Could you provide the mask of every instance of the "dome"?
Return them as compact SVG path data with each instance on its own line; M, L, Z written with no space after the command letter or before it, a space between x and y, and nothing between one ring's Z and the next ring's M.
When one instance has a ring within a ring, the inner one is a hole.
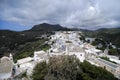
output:
M3 62L10 61L9 57L7 57L5 56L1 58L1 62Z

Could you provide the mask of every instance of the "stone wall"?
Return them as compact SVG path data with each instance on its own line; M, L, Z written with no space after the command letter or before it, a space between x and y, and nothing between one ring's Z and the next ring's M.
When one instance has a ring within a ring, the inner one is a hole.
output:
M7 73L12 71L13 66L13 62L11 61L8 61L0 63L0 73Z

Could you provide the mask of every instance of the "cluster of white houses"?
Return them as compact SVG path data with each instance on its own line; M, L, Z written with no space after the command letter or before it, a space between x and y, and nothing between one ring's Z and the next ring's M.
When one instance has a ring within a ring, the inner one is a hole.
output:
M112 58L112 56L108 55L107 55L107 51L103 52L102 51L97 49L93 46L91 44L85 43L81 40L80 39L82 33L78 31L65 31L61 32L57 32L53 35L51 37L48 43L52 47L49 50L45 51L35 51L34 53L34 57L28 57L18 60L17 63L14 63L12 59L12 57L11 53L9 57L2 57L0 61L0 80L5 79L12 78L26 71L27 73L27 75L31 75L34 67L36 64L42 61L48 61L49 59L49 57L63 55L76 55L76 56L82 63L85 60L89 61L91 64L102 67L109 71L110 72L115 75L115 77L119 78L120 80L120 60L118 60L117 56L116 58ZM100 56L108 56L111 60L115 61L117 64L101 59Z

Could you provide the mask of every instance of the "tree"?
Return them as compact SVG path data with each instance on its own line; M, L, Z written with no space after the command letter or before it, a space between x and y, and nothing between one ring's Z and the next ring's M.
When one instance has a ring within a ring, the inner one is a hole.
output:
M34 69L33 74L32 76L33 80L44 80L44 78L47 74L48 71L47 64L46 62L42 62L38 64L37 64Z
M117 80L114 76L114 75L104 69L105 68L95 66L90 64L89 62L85 61L82 63L81 62L81 66L84 74L87 74L85 77L89 77L95 80ZM83 79L84 80L87 78ZM87 79L90 80L92 79ZM87 76L87 75L88 75L89 76Z
M100 67L95 66L90 64L89 62L85 61L82 63L80 62L78 58L77 59L75 55L72 56L64 55L62 56L52 57L50 58L48 63L44 62L39 63L35 68L33 72L33 80L117 80L111 73Z
M64 56L66 55L62 56L50 58L49 65L48 63L49 67L49 71L47 76L46 74L46 80L51 80L49 79L54 80L76 80L77 74L82 72L81 71L81 70L79 66L80 64L79 59L76 58L76 56Z

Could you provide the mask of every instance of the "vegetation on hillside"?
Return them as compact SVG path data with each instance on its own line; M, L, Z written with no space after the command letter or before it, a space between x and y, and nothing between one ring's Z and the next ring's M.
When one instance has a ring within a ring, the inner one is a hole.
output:
M35 66L32 77L33 79L34 80L117 80L111 73L100 67L96 67L96 66L90 64L90 63L86 61L85 60L82 64L77 57L76 59L76 56L67 56L63 55L65 56L53 57L52 57L48 60L50 61L46 63L45 61L40 63Z
M94 39L96 40L92 42L92 45L97 47L96 48L101 50L104 51L107 47L107 45L109 49L108 50L108 54L110 55L114 55L119 56L120 54L120 49L116 48L113 48L112 45L111 45L102 39ZM99 44L103 45L100 47L99 46L98 48Z
M113 63L118 64L116 62L112 61L107 57L100 57L100 58Z
M107 46L106 42L104 40L100 39L97 39L96 37L95 42L94 40L91 44L94 46L97 46L101 44L103 46L100 47L96 47L101 50L105 50Z
M38 42L41 38L42 35L44 34L48 35L46 37L54 33L50 32L45 32L41 31L43 32L37 31L27 31L19 32L11 31L1 30L0 33L0 57L4 56L5 55L9 55L9 53L14 53L15 54L23 51L24 49L24 52L27 47L28 46L32 45L34 42ZM43 40L45 40L44 38Z
M87 30L82 30L85 35L85 36L90 37L96 38L96 40L91 44L95 46L98 45L99 45L100 42L102 45L102 47L100 48L97 47L98 49L105 50L105 49L108 45L109 49L109 52L107 52L111 55L114 55L119 56L120 59L120 28L114 28L106 29L102 28L104 29L100 29L93 31L88 30L86 31ZM112 45L114 45L116 46L116 48L112 48ZM111 42L112 44L111 46L110 44Z
M109 42L107 43L111 42L115 45L120 48L120 35L119 37L120 33L120 28L112 28L108 29L99 29L94 31L86 30L88 31L82 30L85 35L85 36L97 38L102 39L107 42Z
M42 38L37 41L29 43L26 43L24 46L20 47L18 47L20 48L16 50L18 50L14 56L14 60L15 62L19 59L24 58L30 56L32 57L34 55L34 51L38 51L43 50L45 51L49 49L50 47L51 46L46 43L44 42L48 40L49 39L47 39Z

